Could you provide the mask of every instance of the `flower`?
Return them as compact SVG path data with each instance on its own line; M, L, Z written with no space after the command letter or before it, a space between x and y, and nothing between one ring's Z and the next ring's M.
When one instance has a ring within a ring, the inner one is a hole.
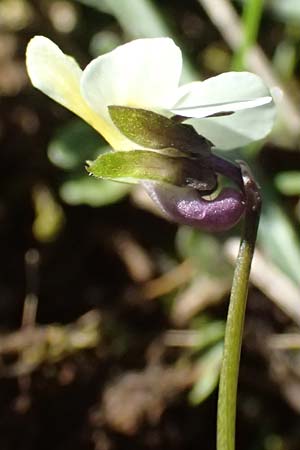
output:
M96 176L126 182L141 182L159 208L172 220L210 230L218 231L230 228L239 220L243 213L245 205L239 168L211 154L212 146L223 150L235 148L265 137L271 129L274 121L274 104L269 90L258 76L247 72L228 72L201 82L199 81L179 86L182 66L181 51L170 38L137 39L95 59L82 71L76 61L62 52L57 45L45 37L36 36L28 44L26 59L28 73L34 86L85 120L102 135L116 152L102 155L94 162L89 164L89 171ZM224 174L238 183L240 190L226 188L213 200L209 201L202 198L203 194L215 192L217 184L216 172Z
M89 63L83 72L72 57L66 55L48 37L36 36L29 43L27 49L27 69L33 85L53 99L81 117L99 132L115 150L132 150L140 147L124 137L113 123L108 112L108 106L117 105L141 108L160 113L169 117L174 114L191 118L186 123L193 125L197 132L209 140L219 149L230 149L242 146L266 136L272 128L274 116L274 106L269 90L257 75L247 72L228 72L203 81L197 81L179 87L182 65L181 51L170 38L154 38L138 39L120 46L108 53L98 57ZM217 117L207 117L225 112L234 112L234 114Z

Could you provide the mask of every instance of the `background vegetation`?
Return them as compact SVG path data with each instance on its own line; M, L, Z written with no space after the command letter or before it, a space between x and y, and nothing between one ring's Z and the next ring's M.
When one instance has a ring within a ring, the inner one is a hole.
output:
M274 131L267 141L227 154L232 158L247 160L262 185L264 202L258 249L253 268L240 375L237 448L245 450L300 450L300 232L300 167L299 144L300 120L300 5L298 0L252 0L232 2L228 0L48 0L0 0L0 9L0 354L0 450L42 450L192 449L211 450L215 448L216 393L232 267L237 250L239 226L230 233L213 236L170 224L161 218L140 189L92 179L85 173L84 162L103 151L106 145L96 133L70 113L31 87L24 68L24 53L28 41L33 35L42 34L57 42L65 52L74 55L83 67L93 57L106 52L123 42L139 37L172 36L181 47L185 57L184 80L201 79L229 70L249 70L259 74L271 85L281 86L284 95L278 107L278 120Z

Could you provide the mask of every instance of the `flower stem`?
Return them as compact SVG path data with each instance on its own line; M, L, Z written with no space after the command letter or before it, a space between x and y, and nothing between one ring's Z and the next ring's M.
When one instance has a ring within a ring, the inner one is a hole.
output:
M240 47L235 54L232 65L234 70L243 70L245 67L245 58L251 46L255 45L256 43L260 25L264 7L264 0L248 0L244 5L242 16L243 36L243 41Z
M239 188L244 189L244 185L243 180L241 174L241 169L238 165L213 153L212 153L210 157L214 171L222 175L223 175L232 180L237 184Z
M246 209L244 227L235 269L230 300L225 334L224 351L220 379L218 405L217 430L217 450L235 450L235 442L236 403L240 356L248 288L248 284L252 259L255 245L261 206L261 200L260 191L249 170L244 162L239 162L243 179L246 202Z

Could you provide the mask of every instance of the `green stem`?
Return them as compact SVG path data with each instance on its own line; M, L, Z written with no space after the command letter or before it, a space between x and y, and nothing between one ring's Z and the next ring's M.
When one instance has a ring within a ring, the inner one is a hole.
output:
M235 450L235 432L237 391L240 357L247 297L248 291L248 284L252 259L255 246L257 232L259 221L261 205L260 191L245 163L240 162L241 171L243 179L246 199L246 211L243 232L235 269L226 326L223 359L220 378L218 405L217 430L217 450Z
M240 48L236 53L232 64L235 70L242 70L245 66L245 57L247 52L256 42L258 35L259 28L263 11L264 4L264 0L246 0L244 5L242 17L243 30L244 32L243 42Z

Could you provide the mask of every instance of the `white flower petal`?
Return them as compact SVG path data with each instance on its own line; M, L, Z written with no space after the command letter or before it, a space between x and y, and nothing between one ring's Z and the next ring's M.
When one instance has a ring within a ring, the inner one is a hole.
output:
M264 105L272 102L272 96L267 96L265 97L260 97L256 99L240 101L236 102L227 102L219 103L212 105L207 105L191 107L182 108L174 108L170 110L175 114L187 117L203 118L217 114L227 113L239 111Z
M119 105L137 107L155 110L162 108L169 108L173 103L174 92L178 87L182 64L181 51L170 38L154 38L152 39L139 39L123 45L117 48L111 52L97 58L88 65L84 71L81 83L82 94L91 107L103 117L108 118L107 105Z
M178 99L171 112L188 117L202 118L210 115L233 111L239 111L250 108L254 108L271 102L272 98L268 89L263 82L257 75L247 72L228 72L206 80L202 82L195 82L181 87L178 91Z
M275 113L274 102L256 108L239 111L231 115L220 117L197 119L191 119L185 122L194 126L197 132L211 141L218 149L228 150L244 146L254 141L264 138L272 129L275 117Z

